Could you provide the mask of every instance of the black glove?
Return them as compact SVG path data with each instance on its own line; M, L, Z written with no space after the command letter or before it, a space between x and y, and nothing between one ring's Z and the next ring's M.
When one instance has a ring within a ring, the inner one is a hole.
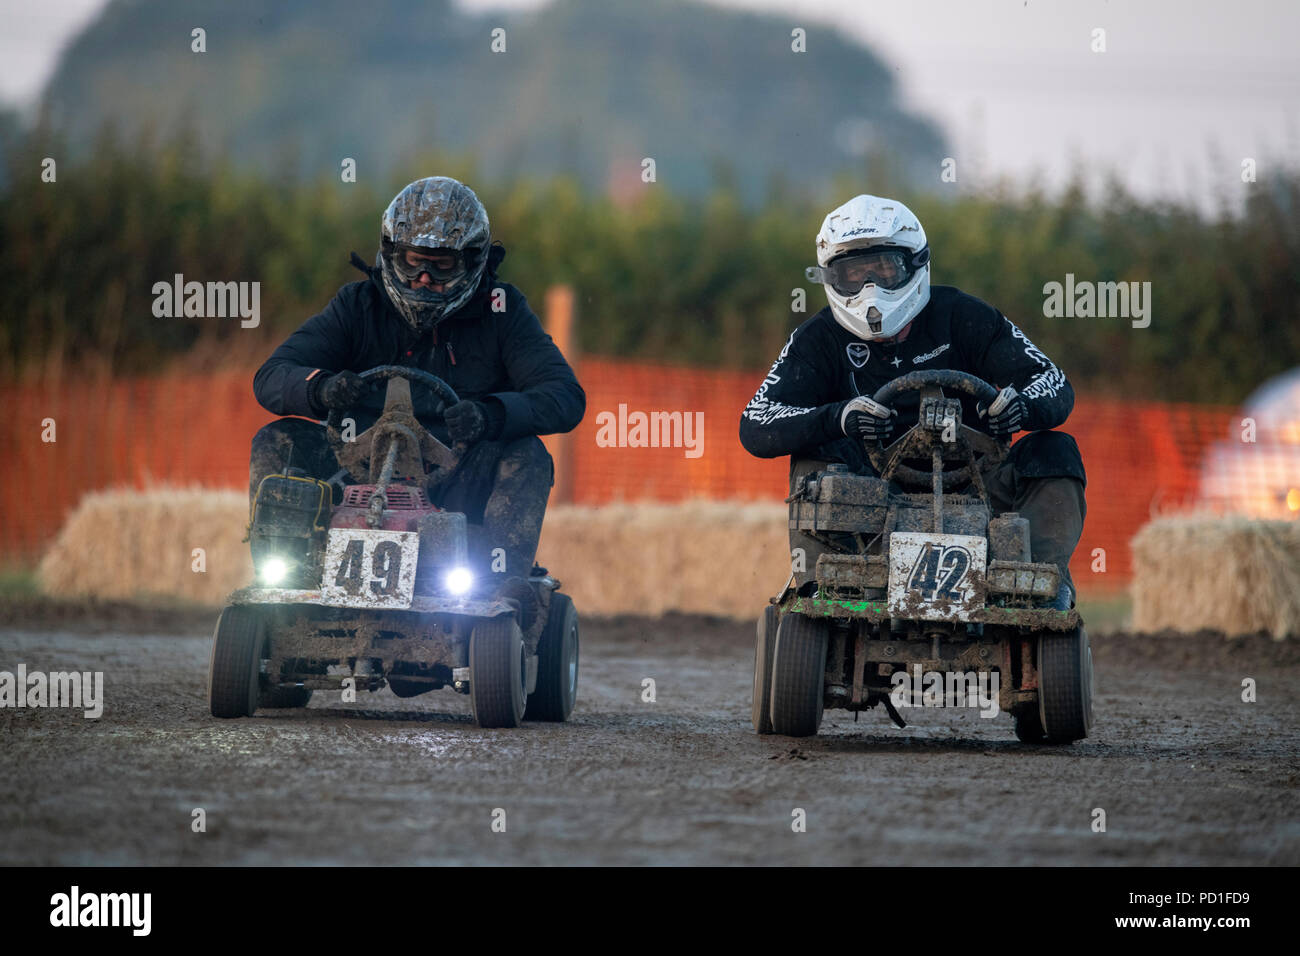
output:
M353 371L344 371L330 376L319 376L313 383L312 400L315 405L322 408L344 410L354 406L367 390L367 384Z
M886 445L894 430L897 411L866 397L860 396L846 403L840 415L840 427L846 436L858 438L865 442L877 442Z
M481 402L463 400L447 409L444 415L450 438L455 442L463 442L472 444L482 439L494 439L501 433L505 417L504 407L497 401Z
M1025 401L1012 386L1006 386L989 407L998 411L988 413L982 405L977 405L977 410L981 416L988 414L988 428L991 434L1001 437L1010 436L1021 430L1028 411Z

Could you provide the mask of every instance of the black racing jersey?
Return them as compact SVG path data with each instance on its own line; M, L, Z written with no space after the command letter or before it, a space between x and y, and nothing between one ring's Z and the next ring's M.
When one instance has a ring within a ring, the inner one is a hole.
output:
M891 380L909 372L927 369L954 369L974 374L996 388L1013 385L1026 402L1027 414L1022 426L1028 431L1056 428L1065 421L1073 407L1074 392L1064 373L1013 323L992 306L951 286L934 286L927 306L912 321L906 341L890 344L859 339L835 321L828 306L797 327L741 416L739 434L742 445L753 455L766 458L803 454L844 436L838 421L845 402L860 395L870 397ZM898 412L898 428L905 429L916 423L920 393L913 391L900 396L894 405ZM985 431L986 420L977 416L974 398L958 393L963 405L962 424Z

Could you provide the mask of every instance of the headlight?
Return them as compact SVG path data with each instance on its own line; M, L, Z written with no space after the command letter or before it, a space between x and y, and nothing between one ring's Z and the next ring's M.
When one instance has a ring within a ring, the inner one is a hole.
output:
M448 592L457 595L462 595L468 592L473 584L473 574L466 568L459 567L451 569L446 575L445 582Z
M262 579L267 585L274 586L284 580L288 572L288 566L283 559L276 557L268 558L262 565L261 572Z

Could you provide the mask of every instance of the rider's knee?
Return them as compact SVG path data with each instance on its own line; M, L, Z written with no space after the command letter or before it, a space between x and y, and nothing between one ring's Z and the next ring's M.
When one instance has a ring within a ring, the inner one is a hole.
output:
M1066 432L1051 430L1031 432L1014 444L1010 450L1008 457L1018 479L1059 478L1074 478L1086 487L1086 473L1078 446L1074 438Z
M299 418L284 417L270 422L256 432L252 440L253 449L269 445L279 445L287 440L295 443L316 437L317 433L323 436L323 429L318 423Z
M554 463L552 457L539 437L535 436L525 436L506 443L502 451L498 473L521 473L529 479L544 482L548 488L554 484Z

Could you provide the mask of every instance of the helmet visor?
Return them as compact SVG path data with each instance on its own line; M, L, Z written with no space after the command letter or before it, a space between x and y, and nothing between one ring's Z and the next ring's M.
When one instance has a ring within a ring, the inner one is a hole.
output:
M915 253L905 249L886 247L852 252L838 258L821 268L808 269L809 278L828 284L840 295L856 295L868 284L890 291L906 286L928 259L927 250Z

